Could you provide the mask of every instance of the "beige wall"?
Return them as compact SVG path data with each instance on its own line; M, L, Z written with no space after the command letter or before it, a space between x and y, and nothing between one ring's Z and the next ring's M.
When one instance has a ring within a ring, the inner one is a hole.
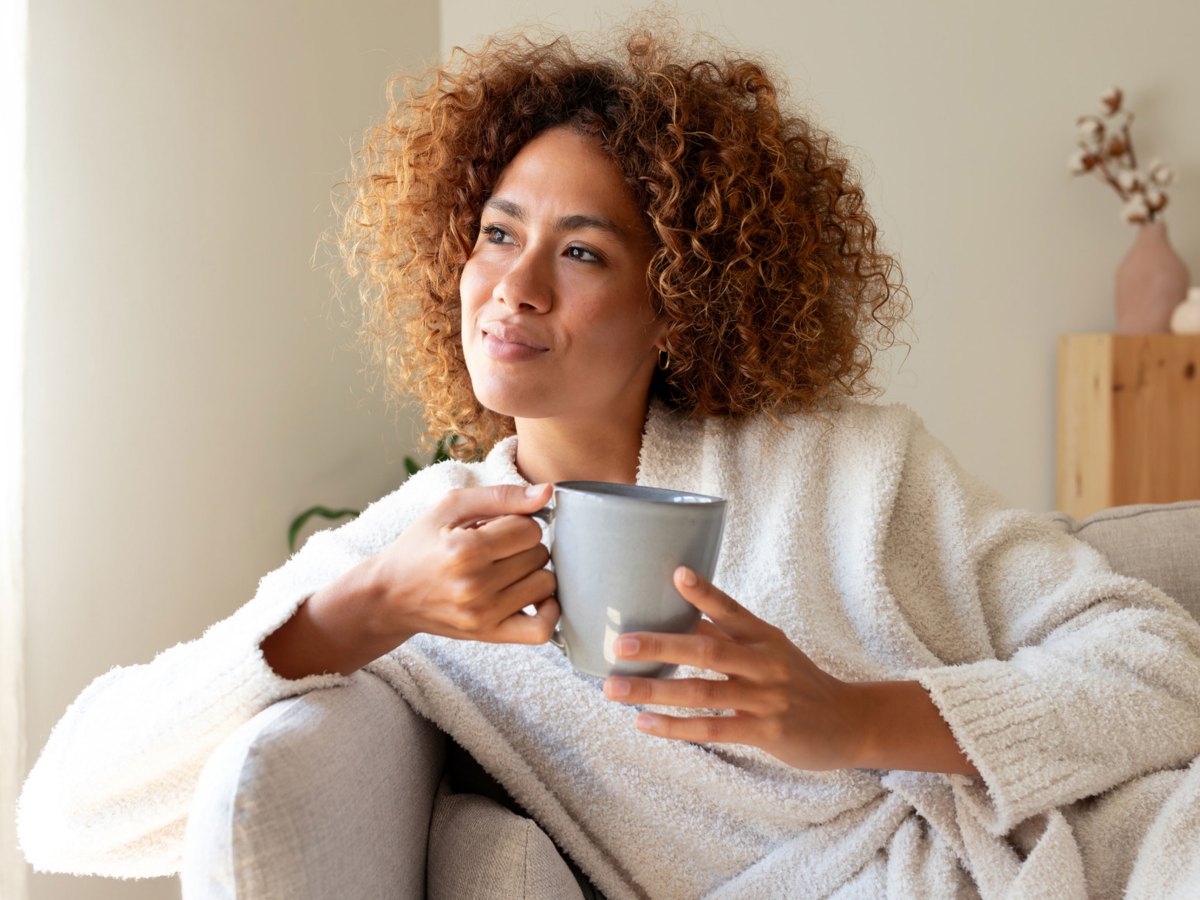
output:
M347 162L346 141L382 109L382 81L394 68L414 68L436 56L440 13L442 50L514 24L539 21L564 30L613 22L596 3L569 5L539 0L487 6L459 1L350 4L79 2L32 3L30 132L31 304L29 315L27 535L29 746L31 760L68 702L95 676L113 665L139 662L233 610L284 557L283 530L294 513L311 502L363 504L396 484L410 441L366 390L346 333L328 313L328 279L308 266L316 236L328 223L328 190ZM985 5L938 2L803 4L693 0L680 5L686 21L776 59L818 121L859 151L869 197L888 245L900 255L914 299L916 342L884 398L911 403L967 466L1024 506L1053 505L1053 353L1058 333L1112 328L1111 273L1132 238L1106 188L1065 175L1074 118L1114 81L1130 93L1140 152L1173 161L1181 176L1168 219L1174 241L1200 281L1199 107L1190 36L1200 32L1200 5L1151 0L1136 12L1113 1ZM31 882L33 898L168 897L178 893L173 881L130 883L37 876Z
M1134 140L1141 160L1160 156L1178 169L1166 222L1173 242L1200 282L1200 79L1196 75L1194 36L1200 33L1200 4L1171 0L1150 0L1136 9L1115 0L981 4L934 0L813 2L682 0L676 6L685 25L709 31L744 51L766 54L787 74L794 98L858 154L869 201L886 244L899 255L914 302L912 351L889 353L883 362L888 400L912 405L965 466L1021 506L1045 510L1054 507L1055 346L1059 333L1111 330L1114 326L1112 274L1135 234L1120 218L1118 197L1098 180L1067 176L1074 124L1114 82L1124 88L1135 113ZM442 0L442 48L474 44L482 34L538 22L566 31L614 24L631 5L526 0L482 6L462 0Z
M27 460L28 745L31 762L66 705L90 680L113 665L147 661L160 649L194 636L250 598L260 577L284 561L286 525L300 509L317 502L362 505L398 484L411 437L367 390L350 334L330 305L330 277L310 265L318 234L329 224L329 191L349 161L348 141L383 110L383 84L390 71L429 64L437 53L437 10L434 0L324 4L110 0L100 3L50 1L31 4L29 137L31 300L28 319ZM31 897L48 900L178 896L174 879L131 882L40 876L31 879Z

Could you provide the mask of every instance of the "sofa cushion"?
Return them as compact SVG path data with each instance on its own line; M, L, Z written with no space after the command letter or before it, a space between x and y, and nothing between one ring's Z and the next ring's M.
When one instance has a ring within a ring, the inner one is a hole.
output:
M1061 512L1050 514L1049 518L1063 530L1089 543L1104 554L1115 571L1150 582L1177 601L1195 617L1200 620L1200 501L1186 501L1170 504L1127 505L1103 510L1081 521Z
M427 865L427 897L431 900L456 900L468 897L480 900L571 900L584 898L575 877L551 840L532 819L519 815L487 797L466 793L452 793L443 780L436 799L429 834Z
M432 805L443 765L445 737L372 672L357 672L345 686L319 690L272 704L226 739L209 758L200 777L188 817L181 873L182 897L209 900L326 900L334 897L424 899L426 844Z

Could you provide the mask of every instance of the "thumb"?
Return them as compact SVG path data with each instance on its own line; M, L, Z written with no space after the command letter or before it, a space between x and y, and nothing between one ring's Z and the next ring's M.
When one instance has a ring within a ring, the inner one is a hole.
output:
M499 485L460 489L452 492L447 497L443 510L452 526L459 526L485 519L512 514L530 514L544 507L552 495L552 483L527 486L517 485Z

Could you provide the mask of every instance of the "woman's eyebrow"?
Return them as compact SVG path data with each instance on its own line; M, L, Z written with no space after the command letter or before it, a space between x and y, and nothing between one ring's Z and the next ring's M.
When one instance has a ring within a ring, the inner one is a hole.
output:
M606 217L587 214L572 214L559 218L554 224L555 230L561 231L583 228L593 228L609 232L622 239L629 239L628 231ZM486 201L484 208L494 208L523 223L527 221L526 211L519 204L501 197L491 197Z

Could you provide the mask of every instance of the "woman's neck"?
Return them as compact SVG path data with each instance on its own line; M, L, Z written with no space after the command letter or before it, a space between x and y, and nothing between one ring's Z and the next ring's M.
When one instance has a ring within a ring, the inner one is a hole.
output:
M627 421L599 421L584 419L549 418L516 420L517 439L516 468L531 484L572 480L590 480L633 484L636 480L646 413L644 408L640 414L630 416Z

